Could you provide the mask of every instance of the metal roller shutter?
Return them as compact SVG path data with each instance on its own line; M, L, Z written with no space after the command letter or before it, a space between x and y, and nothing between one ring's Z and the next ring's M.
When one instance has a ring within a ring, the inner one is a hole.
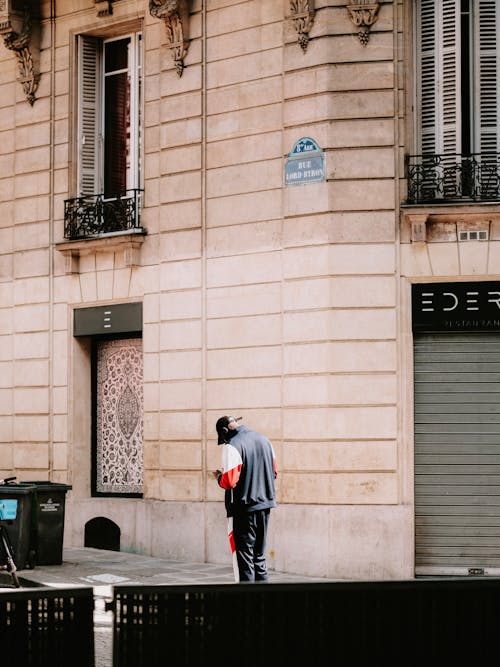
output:
M416 574L500 574L500 333L439 333L414 335L415 514Z

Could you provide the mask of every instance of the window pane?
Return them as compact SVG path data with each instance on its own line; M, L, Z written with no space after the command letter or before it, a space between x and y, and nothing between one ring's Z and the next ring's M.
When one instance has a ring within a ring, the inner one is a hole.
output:
M107 76L105 82L105 131L104 135L105 151L105 182L104 187L106 196L115 196L123 194L127 188L127 167L130 139L130 93L128 76L127 71L123 73Z
M139 35L131 35L119 39L107 41L85 38L80 40L81 44L92 47L93 60L88 62L80 52L79 91L80 106L79 111L79 183L82 193L84 176L91 180L84 191L89 194L103 194L108 198L122 196L130 189L139 187L141 167L140 163L141 155L140 149L142 113L141 102L141 55L140 48L141 40ZM92 138L87 127L92 123ZM88 75L87 69L93 76Z
M130 38L127 38L105 43L105 73L107 73L127 69L128 65L128 49L130 42Z

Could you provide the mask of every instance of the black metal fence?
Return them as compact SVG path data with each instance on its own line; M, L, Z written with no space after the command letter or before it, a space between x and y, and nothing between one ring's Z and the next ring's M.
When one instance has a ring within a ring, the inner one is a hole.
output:
M92 588L58 589L43 588L38 588L0 592L0 665L7 667L94 667L94 640L93 619L94 601Z
M140 201L142 190L132 189L120 196L112 197L107 197L103 194L87 195L65 200L64 217L64 238L71 240L89 238L101 235L130 230L140 230Z
M243 667L262 665L312 666L327 665L402 665L420 661L424 664L450 664L452 660L462 661L468 654L475 665L485 664L491 652L497 652L500 617L500 579L472 578L376 582L344 582L296 584L252 584L146 587L114 586L114 667L197 667L227 663Z
M500 578L467 578L372 582L347 582L280 584L243 584L180 586L114 586L113 667L197 667L228 663L243 667L255 667L259 665L298 666L340 665L348 667L359 665L450 664L466 660L475 665L487 664L497 650L500 619ZM57 589L39 588L0 592L0 664L11 667L94 667L93 588Z
M416 204L465 201L500 201L500 153L483 153L466 155L454 154L430 154L406 156L406 173L408 194L407 199L407 204Z

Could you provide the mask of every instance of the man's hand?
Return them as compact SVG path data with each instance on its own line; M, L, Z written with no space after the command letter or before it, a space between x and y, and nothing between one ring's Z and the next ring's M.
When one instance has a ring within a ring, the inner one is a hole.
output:
M218 478L222 473L223 472L219 469L211 471L212 474L215 479L219 479Z

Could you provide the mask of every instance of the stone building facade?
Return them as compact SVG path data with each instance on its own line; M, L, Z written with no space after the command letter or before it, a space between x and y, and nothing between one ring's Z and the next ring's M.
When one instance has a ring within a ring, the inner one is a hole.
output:
M434 0L345 3L340 0L73 0L31 1L27 15L11 0L0 2L0 276L0 474L71 484L66 503L66 544L83 546L93 521L107 519L120 529L120 549L184 560L229 562L222 495L209 472L220 465L214 423L221 414L234 414L272 439L279 463L278 508L273 512L269 536L269 564L278 570L332 578L407 578L424 571L458 571L461 561L432 550L439 521L427 533L419 507L437 506L426 483L428 470L444 489L454 474L414 444L422 430L414 408L416 340L433 345L438 324L421 322L416 306L453 290L449 285L485 283L493 293L500 273L500 196L442 190L441 163L411 162L405 156L462 152L418 141L432 102L421 92L430 84L417 42L428 12L440 12ZM454 183L463 182L464 166L454 160ZM463 548L441 533L453 553Z

